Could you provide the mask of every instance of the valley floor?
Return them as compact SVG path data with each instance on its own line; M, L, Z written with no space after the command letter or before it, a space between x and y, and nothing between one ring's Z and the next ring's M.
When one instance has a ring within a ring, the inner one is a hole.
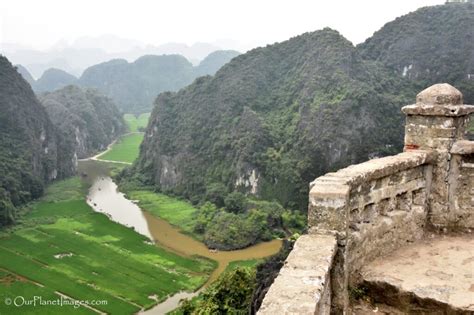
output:
M200 256L185 254L163 244L156 244L132 229L112 221L107 215L95 211L86 203L86 196L91 184L85 176L82 181L78 176L52 184L42 198L25 207L19 223L8 231L0 232L0 315L20 312L24 314L63 314L70 311L80 314L103 312L115 314L132 314L144 309L149 309L169 296L184 291L192 292L215 279L222 271L244 266L254 268L266 256L276 253L281 245L278 240L240 251L218 253L210 252L200 241L198 247L203 247ZM145 189L126 190L128 198L135 201L152 216L162 219L186 234L199 238L193 231L193 221L196 210L190 203ZM143 116L139 122L134 122L132 117L125 117L132 133L122 138L96 160L108 160L107 167L111 174L117 174L125 165L134 162L144 134L135 132L145 125ZM89 305L79 305L77 301L83 301ZM56 301L64 306L51 305Z
M45 197L29 206L29 212L23 216L21 223L8 233L4 233L0 240L0 300L7 303L0 303L0 314L11 313L20 310L13 304L26 304L20 307L22 313L62 314L75 306L58 307L53 305L41 306L25 305L36 296L41 296L45 302L57 299L64 295L73 299L93 302L98 305L81 306L76 309L80 313L92 313L96 310L115 314L134 313L141 309L151 307L168 296L183 290L193 291L205 283L210 273L215 267L215 263L202 258L186 258L157 247L143 236L130 229L111 221L104 215L93 211L85 202L85 191L79 178L75 177L65 181L56 183L49 188ZM7 305L10 300L13 305Z

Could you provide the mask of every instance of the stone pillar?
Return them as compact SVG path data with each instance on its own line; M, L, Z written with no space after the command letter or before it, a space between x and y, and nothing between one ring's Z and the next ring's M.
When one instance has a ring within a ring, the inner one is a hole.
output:
M406 114L405 141L404 151L417 150L433 150L438 154L433 167L432 183L430 197L429 223L435 228L445 228L451 226L450 214L453 210L450 204L450 186L455 178L453 178L452 169L451 149L455 142L464 139L470 114L474 111L474 106L463 105L463 97L460 91L448 84L436 84L420 92L416 98L416 104L403 107L402 111Z

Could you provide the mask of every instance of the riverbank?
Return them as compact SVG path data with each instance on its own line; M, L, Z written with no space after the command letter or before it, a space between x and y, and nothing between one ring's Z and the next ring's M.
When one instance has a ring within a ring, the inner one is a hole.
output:
M100 165L93 161L83 161L79 167L81 174L87 174L86 179L92 183L88 196L88 202L96 211L104 213L112 220L131 227L137 232L152 239L157 246L180 256L190 258L197 257L204 257L216 262L216 267L207 280L204 287L216 280L230 264L247 264L241 261L262 259L278 252L281 246L281 240L276 240L262 243L239 250L229 251L211 251L203 243L192 237L183 233L181 229L158 216L156 211L160 210L162 215L172 215L176 224L178 218L184 219L193 217L188 212L196 210L188 203L168 196L160 195L153 199L154 205L160 208L153 213L139 207L136 200L127 199L123 193L119 192L117 186L113 181L104 171L107 165ZM178 297L191 297L197 294L180 292L178 296L165 300L164 305L158 304L157 308L160 312L164 310L170 311L178 306L179 301ZM150 314L159 314L158 310L152 309ZM134 197L141 197L135 193ZM178 215L183 210L182 216Z

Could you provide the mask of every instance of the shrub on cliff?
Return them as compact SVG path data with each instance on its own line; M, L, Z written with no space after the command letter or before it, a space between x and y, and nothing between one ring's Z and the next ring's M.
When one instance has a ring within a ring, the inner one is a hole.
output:
M225 314L248 314L252 299L252 295L255 285L255 271L249 268L239 267L231 271L226 272L213 284L202 293L199 298L193 301L186 301L180 306L179 313L184 315Z

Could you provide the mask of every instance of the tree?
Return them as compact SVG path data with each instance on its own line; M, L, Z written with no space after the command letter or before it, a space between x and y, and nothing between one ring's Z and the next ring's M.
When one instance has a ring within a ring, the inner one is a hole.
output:
M227 210L234 213L240 213L244 211L246 204L246 199L245 197L242 193L238 192L233 192L229 194L228 194L225 199L224 201L226 209Z

